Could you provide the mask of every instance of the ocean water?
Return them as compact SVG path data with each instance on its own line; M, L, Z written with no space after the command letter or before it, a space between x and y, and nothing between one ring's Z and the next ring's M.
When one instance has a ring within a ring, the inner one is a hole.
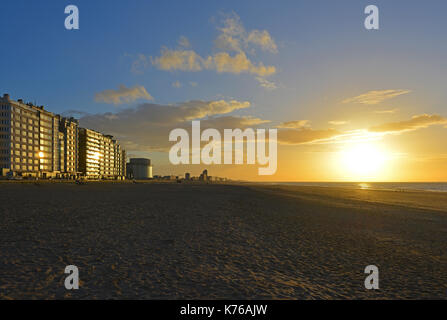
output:
M265 183L272 185L280 185L303 186L333 187L350 188L359 189L382 190L391 190L398 191L413 190L417 190L439 192L447 192L447 182L438 182L434 183L426 182L402 183L392 182L273 182L271 183Z

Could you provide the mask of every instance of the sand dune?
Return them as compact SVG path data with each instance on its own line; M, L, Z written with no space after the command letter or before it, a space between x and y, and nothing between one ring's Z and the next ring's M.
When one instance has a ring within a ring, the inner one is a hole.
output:
M160 184L128 184L94 183L86 185L44 183L40 184L0 183L0 299L58 299L62 298L99 299L181 299L185 298L280 299L418 299L447 298L447 195L439 193L350 190L308 187L265 187L246 185ZM64 267L70 264L79 266L81 285L78 291L67 291L64 287ZM378 265L380 272L380 290L370 292L364 288L364 267L371 264Z

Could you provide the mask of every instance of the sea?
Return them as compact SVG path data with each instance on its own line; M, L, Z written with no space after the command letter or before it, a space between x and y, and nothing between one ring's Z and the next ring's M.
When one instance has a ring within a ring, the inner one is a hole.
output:
M411 191L417 190L422 191L443 192L447 192L447 182L409 182L405 183L399 182L269 182L262 184L275 185L305 186L330 187L350 188L357 189L384 190L403 191Z

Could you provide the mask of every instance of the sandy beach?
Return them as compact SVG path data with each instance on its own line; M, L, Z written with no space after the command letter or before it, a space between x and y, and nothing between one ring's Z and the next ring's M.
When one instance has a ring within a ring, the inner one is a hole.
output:
M261 299L447 299L447 193L376 191L333 188L244 185L94 183L79 185L71 183L13 183L1 182L0 187L0 299ZM363 269L372 263L380 269L380 290L365 290ZM80 290L68 291L64 288L65 266L75 264L80 270Z

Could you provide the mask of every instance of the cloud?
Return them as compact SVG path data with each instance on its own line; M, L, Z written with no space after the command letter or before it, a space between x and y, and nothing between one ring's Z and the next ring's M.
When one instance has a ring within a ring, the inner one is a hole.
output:
M338 120L331 120L333 121L329 121L327 122L331 125L340 126L338 125L343 125L348 123L348 121Z
M184 37L186 36L181 36L178 41L178 45L183 48L190 48L191 46L190 42L189 42L188 38Z
M277 53L278 51L277 46L275 42L268 32L265 30L261 31L257 30L254 30L248 34L247 38L247 42L250 43L256 44L262 48L264 50L265 50L269 51L273 53Z
M206 102L202 101L191 101L183 103L177 107L183 112L185 120L191 120L204 118L204 117L217 115L230 113L236 110L245 109L250 107L250 102L246 101L242 102L235 100L228 101L222 100L218 100L216 101L210 101Z
M132 88L128 88L124 85L120 85L119 90L105 90L96 94L95 95L95 101L103 103L112 103L116 105L118 104L129 103L139 99L149 100L153 100L153 98L146 90L143 86L136 86Z
M397 112L399 110L397 109L391 109L387 110L375 110L374 112L378 114L393 114Z
M166 48L162 48L160 57L153 58L151 57L150 59L153 65L162 70L169 71L175 70L188 71L202 71L203 60L198 54L191 50L171 50Z
M127 108L115 113L108 112L108 113L89 115L80 118L80 125L89 128L108 134L115 136L126 149L128 151L134 152L139 151L167 151L172 144L168 139L170 131L176 128L181 128L190 129L192 120L200 119L203 128L210 127L218 129L221 128L243 128L249 126L255 126L266 122L267 121L253 117L238 117L227 115L234 111L249 108L251 104L247 101L226 100L217 100L215 101L191 101L185 102L175 105L164 105L149 103L142 104L135 108Z
M271 90L277 89L277 85L274 82L266 80L266 79L261 77L257 77L256 79L259 83L260 86L266 89Z
M264 51L269 51L276 54L278 51L277 46L274 40L267 30L259 30L255 29L249 32L246 31L237 14L233 13L226 16L223 20L223 26L218 28L220 34L215 41L216 47L225 51L235 51L239 52L247 50L253 50L252 45L254 45L260 48Z
M332 139L338 135L340 135L339 131L333 129L321 130L315 130L308 128L304 128L299 130L290 129L282 130L278 131L278 142L282 144L293 145L303 144L314 143L321 141L326 141Z
M233 56L226 52L220 52L211 57L208 57L204 63L207 69L215 70L219 73L228 73L239 74L243 72L249 73L264 77L275 73L277 69L273 66L266 66L261 62L256 65L251 62L244 52L240 52Z
M146 68L147 69L151 64L150 59L144 55L142 54L138 54L137 57L138 58L134 60L131 67L131 72L137 74L142 74Z
M420 115L415 115L409 120L397 122L386 123L381 125L371 127L367 130L371 132L392 133L399 133L407 131L411 131L423 128L426 128L432 125L443 125L447 124L447 118L437 115L422 114Z
M310 128L310 120L297 120L293 121L284 122L276 127L280 129L278 132L278 143L288 145L312 144L317 143L326 143L331 142L331 140L342 134L342 133L334 129L329 129L317 130Z
M221 32L215 41L215 46L220 49L226 51L242 51L243 40L244 42L243 35L245 34L245 30L240 20L239 16L234 13L231 15L227 15L223 20L223 26L217 28Z
M277 46L271 35L265 30L254 30L247 32L240 21L240 19L235 13L226 17L223 22L223 26L218 28L219 34L215 42L215 47L220 51L210 55L201 55L192 49L187 37L182 36L178 42L179 47L175 49L170 49L163 46L159 56L154 57L150 57L140 54L136 60L132 63L132 72L139 73L147 67L148 63L161 70L168 71L181 71L196 72L204 70L212 70L218 73L227 73L236 74L247 73L263 78L276 73L276 67L267 65L261 62L254 62L248 55L256 52L256 48L275 53L278 51ZM269 89L276 88L275 84L264 79L258 80L262 87Z
M300 129L284 129L278 131L278 141L283 144L293 145L308 144L339 144L354 143L370 141L376 141L382 139L385 134L370 132L368 130L362 129L347 131L342 132L332 128L330 129L315 130L310 128L304 128Z
M191 50L172 50L164 48L161 53L161 56L151 59L153 65L162 70L171 71L177 70L186 71L200 71L205 69L209 70L213 70L219 73L234 73L232 74L249 73L264 77L275 73L277 69L273 66L265 66L262 62L255 64L250 60L244 52L240 52L234 55L224 52L217 53L213 56L209 56L205 59L199 56L198 54Z
M310 126L310 121L308 120L296 120L298 121L294 121L284 122L277 126L277 128L281 128L296 129L308 127Z
M178 81L176 81L172 83L172 85L174 88L178 88L182 87L182 84Z
M412 92L408 90L377 90L375 91L370 91L361 95L351 98L346 99L341 103L358 103L362 104L373 105L378 104L386 100L405 94Z
M307 124L306 120L285 122L277 128L287 128L278 130L278 142L284 144L290 145L311 144L328 144L349 143L381 140L385 136L391 134L398 134L423 128L426 128L433 125L447 125L447 118L437 115L422 114L414 116L409 120L397 122L387 123L380 125L371 127L367 129L361 129L346 131L340 131L332 129L315 130L309 127L303 126Z
M223 133L223 129L245 128L250 127L255 127L263 124L270 123L270 121L250 116L234 117L236 116L222 116L218 117L207 118L205 121L201 121L201 126L204 128L215 128L219 130Z

